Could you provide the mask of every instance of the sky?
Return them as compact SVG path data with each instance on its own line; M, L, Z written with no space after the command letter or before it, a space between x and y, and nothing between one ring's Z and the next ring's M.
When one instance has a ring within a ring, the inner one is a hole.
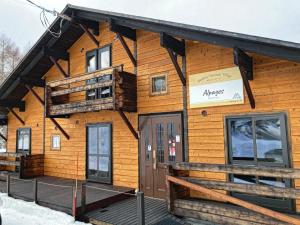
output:
M54 9L60 12L68 3L70 4L110 11L178 22L229 31L271 38L300 43L300 0L195 0L32 0L32 1L49 9ZM28 49L30 45L33 45L45 30L40 21L40 14L41 10L31 5L25 0L0 0L0 33L4 33L23 49ZM52 21L55 17L48 15L49 20Z

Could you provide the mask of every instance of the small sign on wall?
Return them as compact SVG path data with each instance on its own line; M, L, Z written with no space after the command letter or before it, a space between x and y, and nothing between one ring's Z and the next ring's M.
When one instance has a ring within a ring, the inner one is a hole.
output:
M242 78L238 67L229 68L191 75L189 79L190 108L194 108L216 106L227 105L242 104L244 103L243 84Z

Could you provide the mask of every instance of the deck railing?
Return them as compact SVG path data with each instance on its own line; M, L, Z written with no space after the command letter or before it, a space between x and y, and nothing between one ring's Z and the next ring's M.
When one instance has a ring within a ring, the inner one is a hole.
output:
M119 66L113 67L104 70L100 70L90 73L81 74L60 80L51 81L46 84L46 112L47 116L52 117L84 112L90 112L104 110L112 110L121 109L125 111L132 112L136 112L136 76L130 73L123 71L123 66Z
M167 175L167 193L168 207L169 211L173 213L180 212L181 216L185 209L192 210L194 206L187 206L185 202L176 201L190 196L189 190L193 190L201 193L223 202L231 203L271 218L291 224L300 224L300 220L296 218L254 204L217 191L218 190L243 193L253 195L284 198L300 199L300 190L293 188L268 186L256 184L246 184L215 180L206 180L201 178L188 176L190 171L196 171L220 173L245 175L260 176L264 176L280 178L296 179L300 178L300 170L298 169L272 167L260 166L227 165L219 164L214 164L192 163L182 162L184 163L177 163L168 166ZM210 206L205 213L216 213L217 209ZM228 215L230 215L230 210L228 210ZM185 204L185 207L179 204Z

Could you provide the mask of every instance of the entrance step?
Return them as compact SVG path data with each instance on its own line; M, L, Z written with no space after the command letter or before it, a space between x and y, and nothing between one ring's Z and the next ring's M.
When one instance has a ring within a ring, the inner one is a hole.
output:
M206 221L219 224L242 225L287 225L287 223L282 222L263 215L238 206L233 205L225 203L195 199L176 199L174 202L174 214L178 216L195 218Z

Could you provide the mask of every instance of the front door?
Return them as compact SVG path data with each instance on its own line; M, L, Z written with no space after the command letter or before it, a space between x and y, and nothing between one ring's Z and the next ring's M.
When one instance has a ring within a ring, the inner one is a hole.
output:
M90 125L87 126L87 179L93 181L105 183L111 183L112 179L111 166L111 142L112 144L111 137L111 124L105 123Z
M141 153L141 188L145 195L160 198L165 198L166 194L166 183L165 179L166 171L166 162L181 162L183 158L182 145L182 135L181 114L165 114L161 115L141 116L139 122L139 126L141 133L140 147Z

